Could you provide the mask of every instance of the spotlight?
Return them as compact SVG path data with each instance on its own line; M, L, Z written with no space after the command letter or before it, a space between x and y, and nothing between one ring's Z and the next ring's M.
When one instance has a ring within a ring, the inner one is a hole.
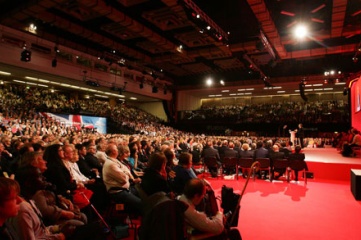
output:
M54 67L54 69L57 65L57 60L55 57L52 61L52 67Z
M31 51L24 49L21 54L21 61L27 62L31 61Z
M158 93L158 87L154 86L152 88L152 93Z
M86 84L90 86L97 87L99 87L99 84L97 82L89 80L86 80Z

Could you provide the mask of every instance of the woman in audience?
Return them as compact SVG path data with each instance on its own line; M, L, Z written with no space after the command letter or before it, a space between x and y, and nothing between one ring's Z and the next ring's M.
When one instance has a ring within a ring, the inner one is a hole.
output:
M44 173L44 175L47 179L51 183L56 186L56 193L71 199L72 199L71 195L72 191L76 190L78 188L84 188L84 183L77 183L73 180L69 171L66 167L63 162L64 155L64 151L61 144L54 144L47 147L44 153L44 158L47 162L47 169Z
M69 236L73 233L73 229L64 226L61 230L59 225L46 226L42 219L41 214L35 203L31 198L36 191L45 187L44 182L40 180L42 178L40 170L36 168L32 167L30 168L22 168L21 173L17 173L16 179L21 187L21 194L24 199L20 202L20 209L18 214L16 217L9 220L9 224L18 234L20 239L29 239L33 240L40 239L47 239L64 240L66 239L65 234ZM32 180L36 180L33 183Z
M159 152L157 153L153 153L150 157L149 161L148 162L148 167L145 169L143 178L142 179L141 186L145 193L149 196L157 192L163 192L168 193L170 192L170 188L168 184L167 179L166 164L167 160L164 154Z
M22 196L26 199L33 199L37 207L40 211L42 215L42 219L46 225L61 224L67 223L75 226L79 226L83 225L88 222L85 214L82 214L79 209L75 207L71 204L67 205L63 201L61 197L58 198L53 191L53 187L50 183L46 182L39 168L33 167L23 168L18 172L16 179L22 187ZM56 205L59 203L60 205Z
M0 240L14 240L18 237L15 231L10 231L12 230L8 228L8 224L6 222L7 219L17 216L20 208L19 204L20 204L21 200L18 194L20 193L20 189L19 185L15 180L6 178L4 177L0 177Z

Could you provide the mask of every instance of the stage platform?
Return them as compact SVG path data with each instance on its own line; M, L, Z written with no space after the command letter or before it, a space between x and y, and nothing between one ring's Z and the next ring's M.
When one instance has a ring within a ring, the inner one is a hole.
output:
M335 148L304 148L303 151L305 154L307 163L310 171L314 173L314 180L323 180L321 179L333 180L350 181L350 169L361 169L361 158L359 155L356 157L346 157L342 156L340 152Z

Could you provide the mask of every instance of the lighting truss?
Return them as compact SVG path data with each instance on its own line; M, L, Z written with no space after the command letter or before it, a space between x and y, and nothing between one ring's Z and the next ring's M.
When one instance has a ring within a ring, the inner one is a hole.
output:
M272 57L274 59L276 59L276 55L272 47L267 38L263 32L264 31L260 30L260 38L267 51Z
M199 15L199 19L200 18L206 23L221 36L222 36L225 41L228 41L228 34L220 27L205 13L191 0L183 0L187 7L192 10Z

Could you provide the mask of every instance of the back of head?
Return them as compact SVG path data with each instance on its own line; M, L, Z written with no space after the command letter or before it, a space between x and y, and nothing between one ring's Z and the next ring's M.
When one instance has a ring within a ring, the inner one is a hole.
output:
M258 141L256 145L257 148L259 148L263 147L263 142L262 141Z
M50 164L58 162L62 161L61 160L61 159L58 152L62 145L58 144L52 144L45 149L43 158Z
M249 144L248 143L244 143L243 145L242 143L242 149L245 151L249 150Z
M272 148L274 152L279 152L279 146L275 144L275 146L274 144Z
M302 146L297 145L295 148L295 153L300 153L302 148L300 147Z
M161 171L162 167L166 165L167 160L166 156L162 153L160 152L156 152L151 155L149 160L148 163L148 167L154 169L158 171Z
M173 165L174 153L170 148L168 148L163 151L163 152L167 159L167 161L168 165L172 166Z
M192 156L191 154L186 152L182 152L179 156L178 158L179 160L178 164L182 166L189 165L191 162Z
M184 194L188 199L192 199L197 195L202 195L205 187L205 185L204 181L198 178L193 178L195 179L191 179L186 182L184 190Z

